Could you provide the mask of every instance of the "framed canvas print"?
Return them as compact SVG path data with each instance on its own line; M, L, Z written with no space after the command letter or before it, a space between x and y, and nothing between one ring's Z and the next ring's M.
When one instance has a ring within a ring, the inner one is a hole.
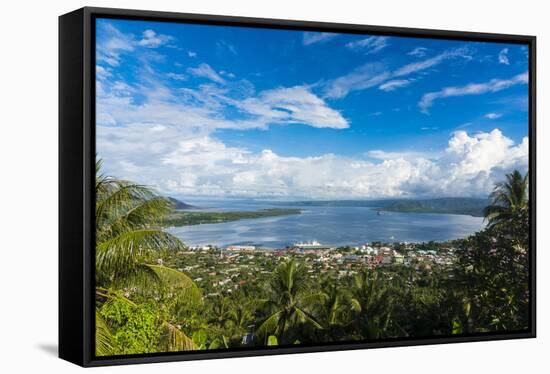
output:
M535 37L524 36L95 8L84 8L60 17L59 50L59 159L60 182L59 199L59 356L82 366L92 366L535 337Z

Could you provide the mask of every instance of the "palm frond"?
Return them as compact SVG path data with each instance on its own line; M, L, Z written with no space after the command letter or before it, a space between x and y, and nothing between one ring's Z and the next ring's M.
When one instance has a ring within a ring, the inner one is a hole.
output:
M123 181L106 179L102 182L104 191L99 193L96 199L96 228L101 235L104 232L108 233L116 223L124 222L129 228L135 228L131 221L125 220L128 214L150 200L154 200L156 196L150 189L144 186ZM165 203L158 212L152 209L148 209L147 214L142 214L139 221L142 225L137 227L142 227L143 223L157 222L170 211L171 207L168 203Z
M145 264L137 263L136 265L129 268L126 271L118 273L113 279L109 280L110 286L115 289L138 289L140 290L151 289L155 290L162 286L162 281L155 271Z
M99 356L107 356L115 354L115 349L116 343L112 335L111 331L106 322L101 316L97 309L95 313L96 317L95 339L96 355Z
M100 233L106 233L111 236L117 235L121 232L144 228L158 227L163 219L172 209L171 205L164 197L154 197L149 199L141 201L135 200L124 209L119 209L119 211L113 214L111 218L106 220L102 224Z
M108 276L114 276L121 273L123 274L133 267L140 263L152 258L153 254L158 253L159 249L172 250L176 250L184 248L183 243L176 237L161 230L153 229L142 229L132 231L124 232L115 237L98 244L96 247L96 271L101 274L105 274Z
M256 333L258 336L266 338L277 330L281 316L284 313L281 311L277 311L266 318L261 322L259 327L256 329Z
M145 264L144 267L147 267L153 271L164 285L172 290L176 295L185 299L187 303L194 305L199 305L202 301L202 292L192 279L184 273L178 270L160 265Z
M186 335L181 329L174 325L166 321L162 323L163 333L160 340L161 346L162 344L166 351L170 352L187 351L194 350L198 349L198 348L191 338Z
M318 329L323 329L323 326L317 321L315 317L306 311L302 309L297 307L295 311L299 319L302 323L308 323L312 325Z

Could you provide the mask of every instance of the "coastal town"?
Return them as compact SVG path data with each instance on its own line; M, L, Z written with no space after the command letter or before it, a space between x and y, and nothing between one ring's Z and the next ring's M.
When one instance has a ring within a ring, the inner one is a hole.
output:
M425 275L436 269L442 271L451 269L456 260L455 249L451 243L390 243L372 242L357 246L335 246L325 245L315 241L296 243L283 249L267 249L251 245L230 245L222 247L207 245L190 247L167 260L159 259L160 264L167 261L173 266L190 275L201 288L207 291L205 297L211 297L231 293L248 284L260 284L269 277L280 261L294 259L304 264L312 279L322 275L339 279L353 276L362 270L380 268L394 271L404 267ZM447 277L452 277L450 270Z

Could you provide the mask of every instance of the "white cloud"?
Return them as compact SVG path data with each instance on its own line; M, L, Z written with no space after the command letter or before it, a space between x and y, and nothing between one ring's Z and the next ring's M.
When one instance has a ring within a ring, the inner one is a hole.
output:
M497 119L502 117L502 114L500 113L487 113L485 116L485 118L492 119Z
M403 79L404 76L411 75L435 66L448 59L459 57L470 59L465 47L446 51L434 57L425 60L407 64L399 68L392 72L381 63L368 63L357 68L345 75L329 81L325 85L325 97L335 99L344 97L350 92L358 90L362 90L377 86L382 90L394 90L412 83L415 79ZM393 78L400 78L389 81L387 81Z
M174 40L172 36L160 34L157 34L154 30L148 29L142 33L142 39L137 43L141 46L149 48L157 48L170 42Z
M508 50L509 52L508 48L504 48L499 52L498 59L499 63L502 64L509 65Z
M412 79L406 80L400 79L402 80L394 80L388 81L384 83L379 86L379 89L386 92L395 90L395 89L404 87L408 85L414 81Z
M350 73L330 81L325 89L325 96L328 98L340 98L345 97L350 91L362 90L379 85L388 79L391 75L381 63L368 63L357 68Z
M528 159L528 142L526 137L519 145L506 137L497 129L490 132L470 135L463 131L456 132L451 137L445 150L439 153L370 151L366 154L375 161L329 154L306 157L290 157L281 155L269 149L254 152L242 147L228 146L210 134L192 134L176 126L165 126L146 124L134 124L127 127L98 127L98 143L100 155L107 160L108 173L155 186L163 193L183 196L222 196L312 198L360 198L450 196L487 196L496 181L502 180L504 174L516 168L526 171Z
M132 35L122 33L108 22L100 22L98 24L97 37L98 39L96 51L96 55L98 62L103 62L111 66L118 66L120 63L121 54L133 51L134 49L135 41Z
M157 48L163 45L167 45L171 42L175 40L172 36L159 34L149 28L142 33L141 39L137 40L134 35L127 33L123 33L107 21L98 22L97 37L98 38L96 53L97 61L115 67L119 65L123 54L132 52L137 48L141 47L148 48Z
M170 72L166 74L167 77L172 79L175 80L179 81L183 81L187 79L186 75L180 73L176 73Z
M467 53L466 49L462 48L446 51L440 54L428 59L422 61L410 63L394 71L393 76L398 77L407 75L421 71L426 69L431 68L439 64L448 59L457 57L470 58L470 57Z
M484 83L472 83L459 87L446 87L439 91L426 93L422 97L418 104L422 111L425 112L432 106L435 100L451 97L470 95L477 95L500 91L519 84L528 84L528 73L526 72L515 76L509 79L493 79Z
M430 153L426 152L410 151L393 151L375 150L371 150L366 153L367 156L375 159L382 160L389 160L402 159L406 160L417 159L428 159L433 158L437 155Z
M358 51L362 51L366 54L373 54L379 52L383 49L388 46L388 38L379 36L372 36L363 39L347 43L346 46L347 48Z
M423 47L417 47L415 48L407 54L409 55L421 58L425 56L427 51L427 48Z
M188 57L192 58L197 56L197 53L193 51L189 51L187 52L188 56Z
M348 121L307 86L281 87L256 92L250 81L227 79L221 87L211 73L222 79L221 75L205 63L188 72L214 81L192 88L171 88L163 84L166 73L158 73L145 64L137 75L138 81L131 84L112 78L107 68L97 70L97 152L105 161L105 173L156 187L161 193L183 196L273 196L327 198L367 198L386 197L487 195L495 182L502 179L504 173L514 168L527 169L528 145L526 138L518 145L497 130L472 135L462 131L453 134L444 152L430 154L404 151L358 150L369 156L347 157L328 153L309 157L289 157L269 149L253 151L243 146L229 145L216 137L217 129L265 129L269 126L302 124L310 127L340 129L349 127ZM331 82L332 95L338 98L352 91L389 83L392 75L382 64L365 65L346 76ZM102 35L107 43L101 51L105 63L121 61L121 54L138 45L134 39L109 30ZM507 83L490 81L493 90L503 89Z
M303 34L303 38L302 43L306 46L318 43L323 43L328 41L338 36L339 35L335 33L321 32L304 32Z
M211 68L211 66L205 63L201 63L198 67L194 68L188 68L187 71L191 74L197 77L200 77L209 79L217 83L223 84L225 81L215 70Z
M96 65L96 74L99 78L100 79L104 79L112 76L112 75L111 71L107 68L100 65Z
M244 147L228 146L214 136L216 128L242 129L264 127L268 124L285 124L302 123L315 127L345 128L349 125L340 114L327 106L324 101L302 86L272 89L255 94L252 90L246 90L248 97L239 100L227 97L231 88L206 85L197 90L174 92L149 77L144 77L150 86L133 87L123 82L106 79L98 79L98 107L97 148L99 156L105 159L106 173L153 186L165 194L185 196L263 196L329 198L364 198L387 197L483 195L490 191L495 181L502 179L504 173L516 167L525 170L528 157L527 139L516 145L498 130L472 135L462 132L454 133L445 152L438 153L402 151L367 150L366 155L373 160L326 154L313 157L287 157L267 149L255 153ZM245 114L248 118L231 120L223 117L224 109L228 105ZM132 99L136 90L146 95L145 101L138 104Z
M208 132L218 129L241 129L266 128L270 125L289 124L301 124L312 127L341 129L349 127L349 123L338 111L331 108L324 101L304 86L284 87L256 92L253 85L245 80L225 82L223 87L213 84L202 84L197 89L186 88L168 88L150 67L139 74L141 81L132 87L128 85L122 86L118 82L98 77L97 88L98 125L123 126L129 123L142 123L147 122L178 126L190 129L200 128ZM190 73L208 77L213 70L203 67L199 70L191 70ZM137 94L140 98L139 104L133 99ZM177 74L171 78L182 78Z
M452 180L461 184L459 187L466 188L465 184L470 179L476 179L478 183L483 179L488 191L493 183L487 176L494 174L500 180L505 172L515 168L526 169L528 161L528 139L524 138L522 143L516 145L512 140L504 136L500 130L495 129L489 133L479 133L473 136L469 136L465 131L456 131L450 141L446 150L446 157L442 160L451 166L451 172Z
M299 123L319 128L330 128L341 129L350 127L348 123L339 112L331 108L320 98L315 95L308 89L302 86L294 86L296 87L274 89L261 92L257 97L249 98L243 101L239 105L249 113L257 115L261 118L270 118L276 122Z

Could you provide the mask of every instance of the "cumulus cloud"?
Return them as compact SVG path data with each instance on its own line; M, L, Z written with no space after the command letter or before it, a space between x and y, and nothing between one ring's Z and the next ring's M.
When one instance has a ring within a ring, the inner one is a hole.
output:
M519 84L528 84L528 73L526 72L507 79L493 79L484 83L471 83L464 86L456 87L446 87L439 91L426 93L422 97L418 104L423 112L427 112L436 100L444 98L469 95L477 95L500 91Z
M143 32L141 41L140 39L138 43L141 46L149 48L157 48L170 42L174 40L172 36L160 34L157 34L154 30L148 29Z
M365 153L369 157L380 160L408 159L428 159L435 158L436 154L426 152L410 151L392 151L376 150L372 150Z
M205 63L201 63L198 67L194 68L189 68L187 69L188 73L189 73L197 77L207 78L208 79L221 84L225 83L225 80L209 65Z
M352 50L365 52L363 53L367 54L373 54L379 52L383 49L388 46L388 38L379 36L372 36L366 38L351 42L347 43L346 47Z
M339 35L335 33L323 32L304 32L303 35L302 43L306 46L318 43L323 43L333 39Z
M500 130L496 129L488 133L480 133L470 136L464 131L456 131L450 140L446 151L446 155L441 161L450 166L450 183L457 183L452 189L461 189L468 188L469 183L481 190L489 191L496 180L502 179L505 173L515 168L526 170L528 165L528 140L526 136L520 144L516 144L510 139L503 135Z
M102 68L96 70L97 119L97 153L105 162L105 173L156 187L161 193L179 196L218 196L313 198L366 198L432 196L487 196L495 181L501 180L504 174L515 168L526 170L528 157L528 138L517 144L497 129L490 132L473 134L461 130L452 134L443 152L434 153L373 149L358 150L358 156L344 156L329 153L306 157L291 157L270 149L252 150L244 146L225 143L218 135L218 129L263 129L279 125L294 126L298 124L318 128L343 129L349 127L349 121L307 86L277 87L259 91L248 81L223 75L204 63L185 73L205 78L209 81L193 88L167 86L167 78L176 79L184 77L157 72L145 62L130 85L110 70L121 61L122 54L142 46L133 38L108 28L98 34L105 42L98 51ZM390 90L393 81L409 79L392 79L393 75L381 64L362 65L350 74L332 82L327 97L341 97L351 91L374 87ZM498 90L510 84L503 81L491 81L487 90Z
M499 52L498 59L499 63L502 64L509 65L508 50L509 52L508 48L504 48Z
M213 132L203 129L167 124L135 122L122 126L98 126L98 153L107 160L108 173L157 187L162 193L184 196L219 196L309 198L363 198L441 196L487 196L495 182L502 179L504 174L516 168L527 170L528 144L527 138L517 145L498 129L485 133L469 134L464 131L454 132L443 152L433 152L367 150L364 157L348 157L329 153L311 157L288 157L267 149L255 152L245 147L229 146L216 137Z

